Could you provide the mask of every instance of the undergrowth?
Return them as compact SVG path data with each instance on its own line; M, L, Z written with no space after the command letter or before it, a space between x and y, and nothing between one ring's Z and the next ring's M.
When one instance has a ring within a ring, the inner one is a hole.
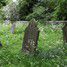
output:
M32 55L28 55L24 53L23 54L22 47L23 39L24 35L24 31L28 24L21 23L17 23L16 26L15 33L13 34L10 33L11 24L7 25L3 24L0 24L0 40L3 46L1 47L0 48L0 67L66 67L67 58L66 55L67 50L64 48L63 39L62 29L62 25L61 24L57 25L52 25L54 26L50 25L44 25L40 23L38 23L38 27L40 31L39 39L38 42L38 46L37 50L38 50L34 55L30 54ZM67 47L66 45L65 47Z

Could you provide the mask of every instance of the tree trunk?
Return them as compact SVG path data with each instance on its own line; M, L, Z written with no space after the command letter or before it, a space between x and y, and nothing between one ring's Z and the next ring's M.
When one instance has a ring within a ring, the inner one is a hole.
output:
M11 33L14 34L15 30L16 23L15 25L15 23L12 23L11 29Z

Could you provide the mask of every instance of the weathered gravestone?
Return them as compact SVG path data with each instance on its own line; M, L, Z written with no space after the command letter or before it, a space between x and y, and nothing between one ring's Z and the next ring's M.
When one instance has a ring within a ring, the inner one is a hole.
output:
M11 29L11 33L14 34L16 25L15 23L12 23Z
M31 21L33 22L30 22L28 26L25 30L24 41L23 39L23 44L22 48L24 52L33 53L36 51L37 47L37 43L39 35L39 31L37 27L37 25L35 21Z
M67 23L64 23L64 27L62 28L63 32L63 39L64 43L67 43Z

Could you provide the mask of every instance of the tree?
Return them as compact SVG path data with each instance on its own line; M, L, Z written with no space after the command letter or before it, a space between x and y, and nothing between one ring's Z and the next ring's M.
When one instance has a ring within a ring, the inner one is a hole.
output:
M67 20L67 9L66 11L67 7L67 0L56 0L58 1L54 0L19 0L19 9L20 19L23 20L31 20L29 19L35 18L37 20L44 20L42 21L47 20Z
M47 20L51 20L53 14L52 14L55 9L55 8L57 5L57 1L55 0L38 0L38 1L35 5L34 7L33 5L33 12L29 14L26 18L27 19L35 18L37 20L44 20L42 21Z
M2 6L6 6L6 0L0 0L0 9Z
M19 0L19 6L18 4L19 10L19 14L20 20L25 20L26 16L31 13L33 12L33 7L35 3L36 5L37 1L38 0Z
M55 10L54 13L54 19L57 20L67 20L67 0L58 0L58 5L57 5Z
M7 0L0 0L0 20L4 20L5 17L3 9L3 6L6 6L7 2L8 4Z

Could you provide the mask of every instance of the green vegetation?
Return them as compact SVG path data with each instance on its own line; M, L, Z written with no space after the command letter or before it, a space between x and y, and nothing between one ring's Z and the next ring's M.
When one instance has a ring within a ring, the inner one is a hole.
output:
M58 1L54 0L32 0L34 1L30 0L29 1L27 0L19 0L19 7L20 5L19 9L20 19L25 20L32 20L30 19L35 18L37 20L44 20L42 21L47 20L67 20L67 0L56 0Z
M0 9L1 7L6 5L6 0L0 0Z
M33 12L33 7L37 1L38 0L32 0L34 1L30 0L19 0L19 5L18 6L19 10L19 14L20 20L25 20L26 16Z
M63 40L63 34L62 30L63 24L61 23L62 24L57 24L57 23L53 25L54 24L49 24L44 21L48 21L63 20L63 21L67 20L67 0L17 0L17 2L12 2L12 0L0 0L0 44L2 43L3 46L0 46L0 67L67 67L67 44L64 44ZM37 21L39 30L40 30L40 34L39 37L37 51L33 54L35 55L31 54L30 55L23 52L22 50L22 46L24 34L25 29L28 25L28 23L23 23L23 22L25 20L30 21L28 20L35 19ZM6 21L4 24L4 20L11 20L9 21L12 22L8 24L8 22ZM67 32L66 29L63 30L65 30L65 34ZM18 22L15 21L19 20L20 20L20 21ZM16 22L16 29L15 26L15 22ZM67 24L66 23L65 28L66 28ZM4 10L4 6L6 6L5 8ZM67 36L66 34L64 36ZM21 20L23 20L23 21L22 21Z
M4 13L2 9L3 6L6 6L7 1L5 0L0 0L0 20L4 19Z
M38 23L38 27L41 32L40 33L38 44L38 49L37 47L38 51L34 54L36 55L26 55L26 54L22 52L22 45L24 33L24 31L28 24L18 23L16 25L15 34L11 34L10 32L11 24L7 25L3 24L0 24L0 41L2 42L3 46L4 47L0 47L0 67L65 67L66 65L67 58L66 56L66 52L67 52L65 48L63 46L63 40L62 31L61 27L62 29L62 24L58 25L52 25L54 26L47 24L49 25L44 25L40 23Z

